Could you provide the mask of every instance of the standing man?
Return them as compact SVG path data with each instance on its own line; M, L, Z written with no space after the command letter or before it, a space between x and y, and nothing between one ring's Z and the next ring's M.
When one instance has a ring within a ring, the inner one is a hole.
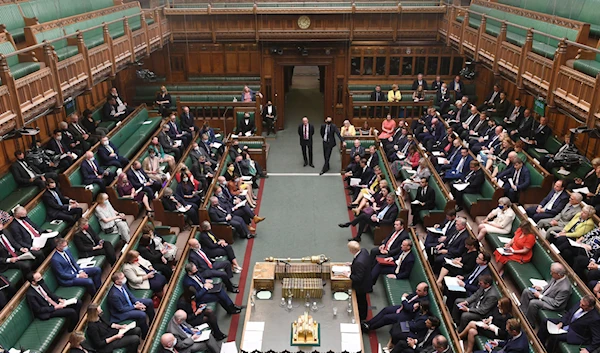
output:
M360 320L363 321L367 318L368 305L366 296L368 292L372 292L372 285L371 270L372 266L370 257L368 251L361 249L360 244L355 241L350 241L348 244L348 249L354 258L351 264L351 272L345 274L352 280L352 288L356 296Z
M304 162L304 167L309 165L314 169L313 160L313 144L314 126L309 123L308 119L305 115L302 120L302 124L298 128L298 133L300 140L300 144L302 151Z
M328 116L325 120L325 124L321 125L320 133L323 139L324 165L320 175L326 173L330 168L329 164L331 153L336 144L335 136L337 135L341 142L344 147L345 143L336 125L332 123L332 118Z

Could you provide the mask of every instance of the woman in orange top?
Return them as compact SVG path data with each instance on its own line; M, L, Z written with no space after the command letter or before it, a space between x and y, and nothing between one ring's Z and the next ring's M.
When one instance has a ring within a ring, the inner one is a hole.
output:
M504 265L510 261L515 261L521 263L521 264L530 262L532 255L532 250L536 242L535 236L534 236L531 223L524 221L516 231L513 238L504 247L505 251L512 248L511 255L501 255L497 249L494 253L496 261L499 264L497 269L500 273Z
M396 123L392 118L391 114L387 114L386 118L382 123L382 131L379 135L379 139L381 140L385 140L392 136L393 136L394 132L396 128Z
M230 193L234 196L238 196L242 194L242 190L247 190L245 195L243 195L247 201L249 207L254 208L256 207L250 189L248 189L248 185L242 181L237 175L235 179L227 181L227 187Z

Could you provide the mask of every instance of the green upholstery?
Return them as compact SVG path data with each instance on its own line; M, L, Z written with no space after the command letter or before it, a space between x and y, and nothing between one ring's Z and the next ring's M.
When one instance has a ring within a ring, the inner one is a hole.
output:
M114 0L60 0L60 6L58 0L51 1L45 0L31 0L29 1L24 1L19 3L24 16L30 18L37 18L40 23L48 22L62 18L73 16L105 8L114 6Z
M101 229L99 221L95 214L88 219L88 223L92 230L102 239L110 243L115 247L120 238L119 234L115 232L115 233L108 234L106 233Z
M480 194L463 194L463 200L465 204L470 209L476 203L481 200L486 200L492 201L495 190L494 186L492 185L490 181L486 179L484 183Z
M116 122L114 121L105 121L101 123L97 126L102 127L112 130L116 125ZM101 121L102 119L102 107L93 112L92 116L95 121Z
M22 15L17 4L8 4L1 7L0 16L0 23L4 25L7 31L11 34L15 41L21 41L25 39L24 35L24 31L25 23Z
M45 205L43 202L39 202L33 209L29 210L28 215L31 221L37 225L43 230L47 230L56 231L63 235L68 229L67 223L63 221L59 225L50 224L51 219L47 219L47 210Z
M17 55L7 56L6 60L9 66L11 72L14 78L17 79L21 78L40 69L40 64L35 62L25 62L21 63ZM12 42L6 41L8 42L0 42L0 53L6 55L10 54L16 51L14 46L13 46Z
M52 44L56 53L57 53L58 59L60 61L73 56L78 53L78 46L68 46L67 39L63 39L53 42ZM65 34L63 28L55 28L42 32L38 32L35 36L37 43L41 43L45 40L50 41L64 36Z
M577 70L585 73L591 76L596 77L600 71L600 54L597 54L595 60L574 60L573 68Z
M138 152L141 147L160 124L161 119L157 118L149 118L148 111L144 109L134 116L132 120L119 130L116 134L111 137L111 141L119 150L119 155L131 158ZM151 123L144 124L149 121Z
M18 283L20 283L23 278L21 271L16 269L10 269L6 271L1 273L2 275L6 277L9 282L14 286L17 287Z
M548 138L545 145L541 148L545 149L551 154L555 154L563 144L563 143L554 136ZM535 148L530 148L526 151L531 157L536 159L539 161L543 155L535 150Z
M239 112L239 110L236 114L236 126L235 130L238 131L237 128L238 124L239 126L244 119L244 117L246 112ZM255 112L249 112L249 119L251 123L255 124Z
M13 175L9 172L0 178L0 209L9 210L13 208L18 204L24 206L36 196L41 191L35 186L31 186L19 187L15 180Z
M226 82L231 81L238 81L247 82L260 81L260 76L193 76L188 78L189 81L206 82L210 82L212 81L217 82L224 81Z

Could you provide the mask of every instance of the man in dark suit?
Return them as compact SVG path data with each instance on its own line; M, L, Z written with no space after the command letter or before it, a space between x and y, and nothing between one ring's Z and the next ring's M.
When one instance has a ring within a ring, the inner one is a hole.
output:
M254 135L256 131L256 129L255 122L251 119L250 118L250 113L246 112L242 120L238 121L237 131L239 135L244 136Z
M166 331L174 335L178 339L174 347L179 353L191 353L203 351L209 353L219 353L220 349L220 346L211 333L206 341L196 342L196 338L201 335L200 331L187 322L187 313L183 310L180 309L175 312L172 318L168 322Z
M101 287L101 269L98 267L89 267L81 269L67 247L68 245L66 240L62 238L58 238L55 240L56 246L56 250L52 256L51 261L51 265L59 285L67 287L76 286L84 286L92 298L95 294L97 289Z
M304 161L304 166L309 165L314 168L313 161L313 144L314 126L309 123L308 119L305 115L302 120L302 124L299 125L298 129L298 133L300 141L300 145Z
M114 98L115 100L116 105L118 106L120 110L124 109L126 116L128 115L135 110L133 107L129 107L127 103L119 95L116 87L112 87L108 93L107 99Z
M492 348L492 351L477 351L477 353L489 353L487 352L496 353L526 353L530 352L529 341L528 336L522 332L522 324L520 320L516 318L507 319L506 326L506 331L510 338L502 341L497 341L493 340L489 342Z
M78 139L70 132L68 122L62 121L58 123L59 130L61 133L61 141L63 145L66 145L69 150L75 153L80 156L87 150L89 150L91 146L90 143L83 139Z
M57 129L54 130L52 139L50 139L46 146L46 148L54 153L55 155L60 156L60 160L58 164L59 169L63 170L69 168L77 157L77 154L72 152L70 148L63 140L62 131Z
M190 248L189 257L189 262L194 263L196 266L200 275L205 278L212 278L216 277L221 279L227 290L232 293L239 293L238 287L232 283L230 279L233 277L231 266L231 262L227 261L223 261L215 262L211 261L207 254L203 251L199 242L197 239L191 239L187 242Z
M115 174L109 170L106 170L100 167L95 159L93 152L87 151L85 155L85 160L81 164L80 169L82 174L83 184L95 184L99 186L100 192L105 193L106 191L106 186L110 184L114 180Z
M374 175L373 169L367 166L367 160L364 158L362 158L359 163L359 167L356 170L356 172L353 172L352 177L357 179L360 178L359 184L355 186L347 186L346 189L350 190L351 194L354 195L353 200L363 187L368 187L371 179Z
M454 80L450 83L449 88L450 90L454 90L455 92L455 98L458 100L462 99L462 98L464 94L464 85L462 81L460 80L460 76L456 75Z
M446 303L448 307L457 300L460 296L470 296L478 290L478 278L483 275L490 275L489 263L491 259L491 255L485 251L479 253L476 259L476 266L470 273L463 276L461 275L456 276L458 280L458 285L465 289L465 292L453 291L448 290L448 288L444 286L444 290L443 292L446 297Z
M376 261L376 257L394 257L402 251L401 248L402 241L410 237L408 233L404 227L404 221L401 219L396 219L394 222L394 229L392 233L384 239L379 247L374 248L370 251L371 261L375 266Z
M564 180L558 180L554 183L553 188L546 197L542 200L538 206L527 207L526 211L527 215L537 223L540 220L546 218L552 218L562 211L569 199L569 194L564 189Z
M449 169L445 172L443 177L444 181L454 180L463 178L468 172L470 167L470 162L472 161L472 157L470 156L468 148L465 147L461 147L460 152L460 159L458 155L452 163Z
M162 130L158 135L158 140L163 149L165 153L173 154L176 161L180 160L183 153L184 148L182 144L177 145L171 138L169 135L170 128L168 124L164 124Z
M73 239L76 248L78 249L80 256L85 257L99 256L104 255L107 261L113 266L116 261L116 255L114 247L110 242L106 242L97 235L89 226L87 218L82 218L78 221L77 230Z
M192 135L194 135L197 130L195 126L194 116L190 113L189 107L185 106L182 109L182 113L180 117L180 122L181 130L184 131L188 132Z
M539 329L538 336L542 344L551 352L558 342L565 342L572 345L583 345L588 352L592 352L600 347L600 316L595 306L595 298L591 295L587 295L580 299L579 303L570 309L560 318L544 319ZM547 321L554 323L561 329L567 331L566 333L549 335L547 327Z
M43 173L36 167L26 162L24 152L18 149L14 154L17 160L11 165L10 170L16 182L20 186L30 186L34 185L41 189L44 189L46 178L51 178L55 179L59 177L55 172Z
M199 273L195 264L191 262L185 265L185 270L187 275L183 277L183 284L184 288L193 288L196 294L195 299L198 304L213 302L218 302L223 309L225 309L228 314L239 314L243 308L243 307L235 305L231 300L225 291L221 288L217 291L214 290L212 280L208 279L205 280Z
M507 111L502 124L509 132L516 128L522 120L524 116L525 107L521 106L521 100L515 97L513 106Z
M499 148L502 141L501 137L504 131L503 126L495 126L494 120L490 120L489 125L491 130L490 133L485 135L479 139L477 143L470 146L473 153L477 155L482 151L488 151L495 150Z
M102 121L119 121L125 118L127 114L126 109L121 108L117 103L115 97L109 96L107 100L102 109L103 117Z
M502 180L505 195L514 203L519 202L519 196L521 192L525 190L530 186L531 180L529 169L526 167L521 159L517 158L511 166L497 175L497 180Z
M65 298L61 298L51 291L45 283L42 276L38 271L34 273L28 273L26 276L27 281L31 284L26 293L26 297L27 303L32 312L34 317L40 320L46 320L58 317L64 317L67 322L67 330L72 333L79 320L79 315L82 303L77 298L75 303L66 305Z
M446 84L442 84L439 90L437 90L436 97L436 102L437 104L440 108L440 114L442 114L442 116L447 113L450 106L452 102L451 101L451 97Z
M453 235L455 231L456 215L456 211L453 209L446 211L446 216L444 222L441 224L435 224L433 227L436 231L427 230L427 234L424 242L426 255L430 256L435 255L435 248L446 240L449 235Z
M417 78L417 79L413 81L412 88L412 90L417 90L418 87L421 86L423 87L423 90L428 90L428 86L426 81L424 80L423 75L422 73L418 73Z
M415 326L416 330L409 333L405 341L399 341L392 350L391 353L429 353L433 351L433 341L436 336L440 335L441 332L439 327L441 323L437 317L433 316L428 316L422 328L418 321L424 318L416 319L409 323L409 328ZM414 325L413 321L416 321Z
M373 267L371 271L371 276L373 281L373 285L375 285L380 274L387 275L388 278L397 279L408 279L411 273L415 261L415 257L411 250L413 245L412 241L409 238L402 241L400 248L401 252L394 256L390 256L383 259L387 262L387 264L383 264L376 260L373 264Z
M462 178L456 181L452 184L451 193L453 194L456 201L456 207L457 211L462 210L463 204L463 194L479 194L485 182L485 176L483 171L479 162L475 160L470 160L469 167L470 171ZM459 190L464 184L468 184L463 190Z
M387 100L387 94L381 91L381 86L377 85L374 90L370 95L370 101L375 102L386 102ZM371 116L373 117L377 117L381 114L382 108L380 107L372 107L371 110Z
M460 256L464 251L465 246L464 245L466 240L469 236L469 234L466 230L466 226L467 222L465 218L461 217L457 217L455 223L455 230L453 234L448 235L444 241L437 245L434 249L434 256L429 256L428 259L432 265L434 273L438 273L442 266L445 262L445 258L449 258L452 259Z
M485 111L491 109L493 109L500 100L500 94L502 91L501 87L497 84L493 85L493 90L483 103L483 105L479 106L478 109L480 111Z
M132 320L136 322L136 326L142 330L142 338L146 338L149 328L148 322L152 322L155 313L152 299L148 298L140 299L136 298L125 285L126 282L125 275L119 271L114 273L111 277L113 285L109 291L107 300L109 309L111 323L118 323L128 320Z
M362 213L350 222L338 224L338 227L345 228L358 225L357 234L355 238L350 238L349 241L355 241L360 242L362 234L366 231L368 227L374 227L378 225L392 225L396 219L399 211L394 199L394 195L388 194L386 197L386 203L379 212L369 216L368 214Z
M459 322L458 327L459 331L464 330L465 326L471 321L475 321L480 320L486 316L497 304L499 298L499 294L493 286L493 281L491 275L480 275L478 281L479 287L477 291L465 299L461 298L456 299L452 307L452 315L455 322Z
M18 269L23 275L40 266L45 257L41 250L33 251L28 248L20 246L15 240L10 233L3 231L4 227L4 224L0 223L0 272L4 272L9 269ZM34 259L26 260L25 259L21 260L18 257L26 252L32 252L30 253L36 257Z
M182 129L178 124L176 120L176 116L174 112L169 116L169 120L167 123L169 126L168 134L172 140L181 140L184 147L187 147L193 138L191 133Z
M435 80L431 83L431 85L430 90L435 91L437 91L441 89L443 83L444 83L441 78L441 76L436 76Z
M525 109L523 113L523 117L516 127L510 130L510 136L513 141L517 141L521 137L526 138L530 135L532 130L534 129L534 125L535 119L532 117L530 109Z
M379 165L379 156L375 145L370 145L369 147L368 154L364 156L367 160L367 167L371 168L371 169L378 165Z
M219 256L226 256L231 263L232 264L234 273L241 273L242 267L238 263L233 248L225 240L217 238L211 231L211 225L209 221L204 221L200 224L202 231L199 236L199 240L203 250L210 258L215 258Z
M133 161L132 167L127 172L128 179L132 185L136 190L140 189L148 195L149 200L153 200L155 193L159 192L162 186L161 183L148 177L148 176L143 169L141 164L139 160Z
M329 163L332 151L336 144L335 135L339 138L343 146L346 144L343 139L336 125L332 123L332 118L328 116L325 120L325 124L321 125L320 133L323 140L324 164L320 174L321 175L327 172L330 168Z
M101 137L101 143L97 151L101 166L113 166L117 168L123 168L130 162L127 158L123 156L119 156L118 150L116 146L109 140L107 136Z
M363 250L358 242L350 241L348 244L348 249L353 256L353 260L351 264L351 272L347 273L348 278L352 281L352 288L356 297L359 313L360 320L366 320L368 310L367 293L372 292L372 285L371 270L372 266L370 257L367 250Z
M500 99L494 106L494 108L488 110L490 113L492 117L496 117L501 119L504 118L507 113L509 109L510 105L506 97L506 93L501 91L500 95Z
M527 140L526 145L530 148L544 148L546 141L552 136L552 132L551 128L547 124L547 118L543 116L539 119L539 123L533 120L531 129L525 134L520 135Z
M210 220L213 222L225 223L229 225L234 228L237 233L240 237L250 239L254 237L250 232L247 225L241 217L234 215L227 211L219 204L219 200L215 195L210 198L211 205L208 211Z
M471 105L470 110L467 114L461 116L460 122L453 126L459 136L464 139L468 138L470 131L474 130L475 126L479 123L480 119L480 114L475 106Z
M365 148L362 145L360 140L356 139L353 143L353 146L351 147L350 156L354 156L358 154L362 159L365 156L366 152Z
M369 320L361 323L362 330L364 332L377 329L386 325L390 325L396 323L402 318L409 320L419 311L420 303L424 301L430 301L429 294L429 285L425 282L421 282L416 287L415 292L410 293L404 293L401 297L402 301L400 305L390 306L383 308L379 313Z
M262 113L262 119L264 124L267 128L267 137L271 132L276 133L275 124L277 117L277 110L275 106L273 105L271 100L269 100L268 102L267 100L267 105L263 108Z
M184 198L179 195L173 194L173 190L169 187L165 187L161 201L165 210L171 212L179 212L184 213L185 217L187 217L187 221L193 225L199 224L198 207L197 205L191 202L187 202Z
M16 244L21 252L30 252L37 258L43 257L51 252L52 247L48 241L42 252L39 247L33 247L33 239L39 237L43 233L47 233L48 231L43 230L36 224L27 217L27 210L21 206L17 206L14 211L15 218L10 225L10 231Z
M43 195L42 198L47 210L47 216L48 220L62 220L66 222L71 226L82 216L83 210L75 200L63 196L59 189L57 187L56 182L52 179L46 179L46 190Z
M433 188L429 187L427 178L422 178L420 181L420 185L417 190L416 197L411 204L411 212L413 216L413 224L421 223L420 211L425 210L431 210L435 208L436 196Z
M73 112L70 117L70 122L68 128L69 131L75 139L83 143L87 143L88 147L92 146L98 142L98 138L96 136L90 135L83 125L80 124L79 120L79 116L77 112Z

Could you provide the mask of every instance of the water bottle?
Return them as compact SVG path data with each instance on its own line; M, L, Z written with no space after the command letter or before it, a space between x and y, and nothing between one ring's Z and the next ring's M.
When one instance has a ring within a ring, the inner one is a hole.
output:
M288 297L287 305L287 309L290 311L291 311L293 307L292 302L292 297L290 297L292 296Z
M250 298L250 303L251 307L255 307L256 294L256 290L255 289L252 293L252 294Z

